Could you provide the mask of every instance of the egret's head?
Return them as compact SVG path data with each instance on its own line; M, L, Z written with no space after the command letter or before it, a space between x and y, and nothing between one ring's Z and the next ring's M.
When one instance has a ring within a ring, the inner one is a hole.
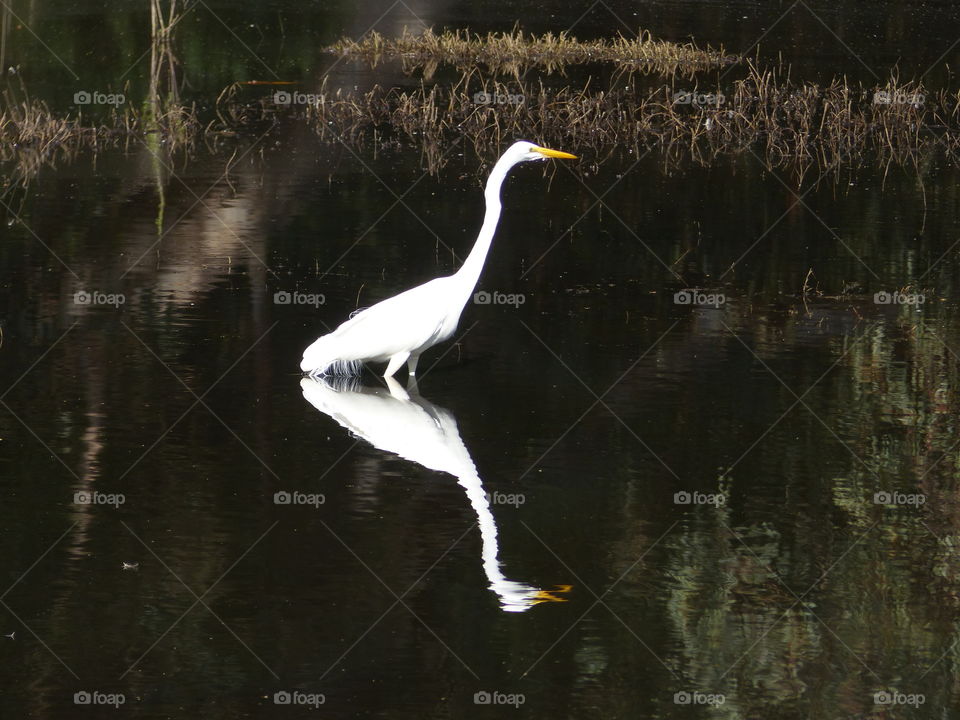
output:
M568 159L576 159L576 156L572 154L539 146L526 141L518 141L508 150L508 154L514 155L516 162L539 160L546 160L547 158Z

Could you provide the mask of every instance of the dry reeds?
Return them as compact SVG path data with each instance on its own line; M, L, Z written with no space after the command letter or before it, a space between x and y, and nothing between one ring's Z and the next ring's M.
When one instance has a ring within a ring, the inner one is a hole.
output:
M725 55L722 50L702 49L691 43L681 44L653 39L649 32L643 30L634 38L619 36L610 40L581 41L565 33L526 36L520 29L505 33L489 33L485 36L459 30L445 30L437 35L429 28L420 35L414 35L405 30L399 38L389 40L373 30L358 41L343 38L327 49L343 56L361 58L375 65L384 58L401 58L410 66L423 66L438 63L452 64L461 68L483 66L494 72L508 71L516 74L520 68L540 67L550 70L573 64L593 62L609 62L633 68L642 67L668 72L701 70L734 62L739 58Z
M35 176L42 167L54 165L61 160L68 160L81 150L97 150L156 134L170 150L192 146L200 127L193 106L175 105L165 108L160 115L154 116L155 106L144 109L128 106L121 109L114 107L96 123L82 116L52 112L45 102L30 97L22 88L18 94L8 90L3 93L0 108L0 163L4 163L8 181L23 182Z
M464 32L427 33L388 40L372 32L360 42L342 41L334 48L344 54L374 58L395 55L415 61L463 63L467 66L453 85L423 82L415 89L375 87L367 91L329 89L326 82L308 95L279 91L272 96L249 99L251 84L232 84L219 96L216 109L218 120L207 125L205 133L230 135L274 120L282 113L301 117L324 139L361 146L370 141L379 147L399 143L419 145L431 171L444 157L437 149L460 137L486 155L486 149L521 136L579 151L591 149L601 156L628 149L638 153L657 144L665 157L708 162L719 154L750 150L770 163L838 167L874 154L887 162L916 162L918 153L938 145L949 154L960 154L960 91L930 93L919 83L892 77L882 86L864 87L839 78L826 85L795 81L778 69L759 68L749 62L737 69L740 78L706 87L695 75L672 73L662 82L645 76L641 63L723 64L723 53L655 41L647 35L584 43L563 35L527 36L518 31L481 37ZM85 125L81 118L53 114L42 102L4 97L5 105L0 111L0 160L35 163L58 153L118 138L162 136L169 146L189 144L201 134L194 108L184 106L178 97L177 63L168 44L170 20L154 27L150 98L140 110L126 105L97 126ZM511 80L482 72L477 65L507 62L550 64L614 60L619 66L601 87L590 77L558 87L559 78L516 74Z
M75 119L54 114L44 102L29 97L15 98L10 90L3 92L3 107L0 113L0 162L11 164L18 181L32 177L46 164L51 164L60 159L71 157L80 147L97 145L107 131L103 127L85 126Z
M832 166L872 151L904 162L924 147L941 142L945 148L960 148L960 93L929 96L921 84L890 79L884 86L862 88L838 79L826 86L781 79L778 73L749 66L746 76L725 88L684 87L677 82L649 89L625 79L620 88L548 87L542 80L501 82L468 71L455 86L425 85L413 90L376 87L366 92L328 91L324 85L313 103L304 106L304 117L322 137L361 145L371 139L381 142L404 138L426 148L454 137L462 137L479 148L520 136L581 150L589 147L602 154L618 148L640 149L658 143L669 153L681 152L704 161L718 154L750 149L775 164L791 162ZM267 115L278 110L265 100L261 112Z
M3 94L3 110L0 114L0 137L4 141L0 145L8 151L20 148L29 147L41 153L49 153L53 148L73 142L78 135L96 135L96 128L83 128L69 118L54 115L44 102L29 98L16 100L9 91Z

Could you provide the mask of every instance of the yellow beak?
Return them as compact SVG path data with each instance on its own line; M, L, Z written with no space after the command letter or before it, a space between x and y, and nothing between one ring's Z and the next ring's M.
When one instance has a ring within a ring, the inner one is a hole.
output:
M547 157L562 159L578 159L575 155L561 151L546 148L537 146L534 146L530 149Z

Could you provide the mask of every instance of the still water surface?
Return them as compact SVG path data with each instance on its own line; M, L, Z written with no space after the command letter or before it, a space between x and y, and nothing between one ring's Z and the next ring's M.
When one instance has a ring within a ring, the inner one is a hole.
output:
M73 693L123 694L122 712L139 717L289 717L306 711L275 704L285 691L330 717L955 717L960 584L957 420L960 339L957 168L932 155L917 169L852 166L822 177L768 169L749 152L705 166L625 153L601 164L519 166L504 187L504 218L478 289L507 302L470 304L456 340L424 356L417 389L364 375L361 386L304 382L296 370L303 347L356 309L459 266L480 226L484 174L502 147L481 159L452 145L440 174L426 176L417 150L355 151L320 143L296 125L225 151L206 150L168 174L143 147L99 154L42 173L6 212L0 255L3 307L0 536L3 577L0 650L5 717L80 717ZM677 20L693 9L721 13L716 3L641 8ZM677 301L687 287L713 299L699 305ZM905 20L923 22L926 5L904 10ZM459 23L468 11L455 5L442 20ZM333 37L354 26L330 15ZM877 302L900 291L914 303Z

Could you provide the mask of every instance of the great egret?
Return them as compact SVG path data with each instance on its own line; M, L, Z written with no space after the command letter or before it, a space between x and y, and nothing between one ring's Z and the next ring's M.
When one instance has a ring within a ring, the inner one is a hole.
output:
M575 155L538 146L526 141L519 141L509 147L494 166L487 181L484 194L486 206L485 217L477 239L462 267L453 275L437 278L380 302L354 315L332 332L319 338L306 349L300 367L313 378L325 375L356 375L363 362L389 362L383 377L391 377L407 361L410 376L415 376L419 356L428 348L451 337L456 330L462 310L474 289L481 273L501 213L500 190L508 171L520 162L553 158L576 159Z

